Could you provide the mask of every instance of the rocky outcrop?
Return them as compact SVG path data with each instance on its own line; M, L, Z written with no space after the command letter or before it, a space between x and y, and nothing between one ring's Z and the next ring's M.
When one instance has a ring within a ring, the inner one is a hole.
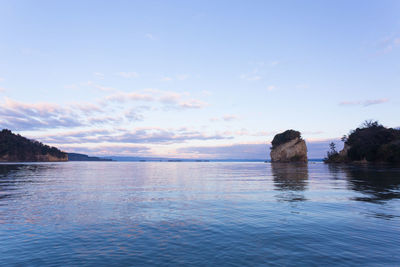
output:
M68 161L68 155L66 154L62 156L56 156L48 154L43 154L45 155L39 154L33 155L31 154L22 156L20 155L13 155L5 154L7 155L0 156L0 162L61 162Z
M301 137L300 132L292 130L288 130L284 132L276 135L273 140L270 154L272 162L308 162L307 155L307 147L305 141Z

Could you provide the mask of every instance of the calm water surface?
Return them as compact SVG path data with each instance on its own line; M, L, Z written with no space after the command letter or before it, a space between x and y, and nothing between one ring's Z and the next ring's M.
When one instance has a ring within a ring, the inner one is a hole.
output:
M206 266L297 266L301 265L314 266L400 266L400 168L368 166L330 166L318 163L303 165L253 163L125 162L68 162L68 163L0 165L0 265L61 265L65 266L84 265L96 266L105 265L138 266L150 265L171 266L185 265Z

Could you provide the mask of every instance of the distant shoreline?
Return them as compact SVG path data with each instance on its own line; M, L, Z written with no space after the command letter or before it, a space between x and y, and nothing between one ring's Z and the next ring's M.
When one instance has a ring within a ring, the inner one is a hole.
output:
M133 159L131 160L102 160L97 161L91 160L68 161L55 161L51 162L41 161L43 162L37 161L32 162L26 161L18 161L12 162L0 161L0 165L13 164L37 164L44 163L48 164L57 163L80 162L102 162L100 163L109 162L144 162L142 163L150 162L154 162L175 163L180 162L201 163L210 162L208 163L219 162L228 162L257 163L257 162L264 163L271 163L271 160L259 159L253 159L249 160L245 159L200 159L202 160L194 159L150 159L146 160L142 159L141 160L137 159ZM309 159L308 162L323 162L323 159Z

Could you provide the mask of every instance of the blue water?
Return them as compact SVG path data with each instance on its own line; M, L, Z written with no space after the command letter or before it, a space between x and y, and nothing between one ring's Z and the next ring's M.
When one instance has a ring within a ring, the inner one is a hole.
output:
M128 266L266 266L400 266L400 168L385 166L331 166L316 162L305 165L227 162L70 162L64 163L0 165L0 265L9 266L18 265L107 266L111 265Z

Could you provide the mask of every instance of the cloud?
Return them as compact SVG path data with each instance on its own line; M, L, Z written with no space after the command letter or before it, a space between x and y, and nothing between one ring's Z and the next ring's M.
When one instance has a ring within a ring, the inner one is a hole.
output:
M102 91L112 91L116 90L116 89L112 87L108 87L99 85L93 85L94 87Z
M121 103L129 101L139 101L158 102L164 104L169 108L179 108L192 109L201 108L207 106L207 103L200 100L194 99L184 99L190 94L186 93L181 93L170 91L164 91L156 89L147 89L140 92L119 92L105 97L105 98L102 102L112 101Z
M94 72L93 75L100 79L104 79L104 74L99 72Z
M0 78L0 82L3 82L5 79L1 77Z
M177 75L176 78L178 80L182 81L188 79L190 76L186 74L179 74L181 75Z
M368 100L363 103L363 106L367 106L379 104L385 103L389 101L388 99L384 98L384 99Z
M250 81L258 81L263 79L267 73L271 71L270 68L272 68L280 64L281 62L276 60L275 61L271 61L267 64L263 62L254 62L250 64L253 66L253 69L250 71L244 73L239 76L240 79Z
M90 147L70 145L63 145L58 147L63 150L72 153L80 153L92 155L97 156L115 156L113 155L122 156L151 156L151 148L146 146L138 145L129 145L123 144L125 145L97 145L94 147Z
M136 72L121 72L117 73L117 75L125 78L135 78L139 77L139 74Z
M131 109L127 111L126 111L124 115L126 119L128 119L130 121L142 121L144 119L143 115L138 112L138 109Z
M271 61L269 64L269 66L273 67L278 65L279 63L280 65L280 61Z
M240 75L240 78L244 80L251 81L257 81L262 79L263 78L259 75L249 74L244 74Z
M381 98L383 99L377 99L361 101L343 101L339 103L339 105L344 106L363 106L365 107L373 105L381 104L389 102L389 99L385 98Z
M101 103L105 103L109 101L117 102L121 103L129 101L139 101L158 102L165 105L165 110L178 108L187 109L197 109L202 108L208 105L207 103L197 99L187 99L188 93L181 93L170 91L164 91L156 89L147 89L140 92L119 92L105 97L105 98Z
M166 77L161 78L161 81L168 82L176 80L181 81L183 81L189 78L190 76L186 74L180 74L178 75L177 75L173 77L169 76L164 76Z
M272 91L276 90L276 86L272 85L268 86L267 89L268 91Z
M97 105L88 103L74 103L62 106L60 105L45 103L34 103L34 104L18 102L5 97L5 101L0 106L0 125L4 128L8 128L17 131L25 131L49 129L66 128L83 127L97 125L121 123L127 119L132 120L132 116L128 118L124 116L108 116L102 115L105 107L101 107Z
M149 106L144 106L132 107L132 103L124 104L129 101L150 102L160 104L165 110L176 109L197 109L207 106L207 103L197 99L188 98L189 93L180 93L169 91L164 91L153 89L147 89L140 92L118 92L109 95L99 100L95 103L71 103L62 105L46 103L28 103L18 102L8 98L4 98L3 102L0 102L0 125L4 128L8 128L15 131L31 131L49 129L86 127L102 125L114 126L118 123L129 123L133 121L139 121L144 119L142 111L151 109ZM152 107L152 109L159 109L161 107ZM114 105L111 103L117 103L122 105ZM92 85L94 84L88 81L88 84Z
M89 103L74 103L76 104L72 104L69 106L73 109L78 110L83 113L87 115L89 115L95 113L102 112L102 108L99 106L95 104Z
M213 117L213 118L208 119L212 122L215 122L220 121L220 118Z
M130 93L123 92L119 92L112 95L107 96L105 99L108 101L118 102L122 103L128 101L128 100L133 101L154 101L155 99L152 95L143 93L129 92Z
M149 33L146 33L145 36L145 38L152 40L156 40L156 38L153 34Z
M141 128L131 131L124 129L116 129L112 131L101 129L77 131L43 135L37 138L43 142L54 144L69 144L106 143L104 142L111 143L152 144L164 144L183 143L190 140L213 140L232 139L232 137L218 134L210 135L197 131L189 131L185 128L179 129L142 128Z
M192 100L184 101L179 103L179 107L187 109L199 109L204 107L208 105L207 103L199 100L194 99L190 99Z
M220 135L207 135L203 133L196 131L169 130L160 129L140 129L132 132L128 132L118 136L114 136L110 137L108 141L124 143L178 143L185 142L191 140L214 140L229 139L233 138Z
M296 88L301 89L308 89L310 86L307 84L298 84L297 86L296 84Z
M198 146L179 148L177 151L178 153L182 153L188 156L196 158L223 159L256 159L265 160L270 159L270 144L264 143L249 143L245 144L238 144L214 146ZM337 139L328 139L330 140L316 141L306 141L308 149L308 159L321 159L325 157L326 153L329 149L329 142L335 142L339 151L343 148L343 143Z
M92 125L109 124L121 123L123 121L123 117L115 116L100 116L98 117L92 117L87 119L87 120L88 125Z
M277 134L277 131L263 131L251 132L244 128L241 129L233 132L230 132L228 131L223 134L229 135L246 136L257 136L257 137L261 136L265 137Z
M173 78L169 77L163 77L161 80L165 82L173 81Z
M74 110L57 105L45 103L29 104L17 102L5 97L5 102L1 104L0 113L0 120L2 127L20 131L23 130L31 130L66 127L75 127L83 125L79 117L80 117Z
M378 47L381 47L383 53L389 53L395 49L396 48L400 46L400 36L396 35L392 35L382 40L378 43Z
M180 101L182 97L182 94L174 92L166 92L162 94L162 95L159 99L161 102L166 103L176 103Z
M67 89L76 89L79 87L75 84L70 84L68 85L64 85L64 88Z
M257 143L255 144L237 144L217 146L204 146L186 147L177 149L177 153L183 153L191 156L195 158L223 159L266 159L267 153L269 151L266 144Z
M221 118L225 121L229 121L238 120L239 118L238 116L234 115L226 115Z
M112 91L116 90L116 89L112 87L108 87L106 86L100 85L92 81L85 81L87 82L82 82L78 84L73 84L65 85L64 88L69 89L78 89L83 86L86 87L90 87L98 89L102 91Z

